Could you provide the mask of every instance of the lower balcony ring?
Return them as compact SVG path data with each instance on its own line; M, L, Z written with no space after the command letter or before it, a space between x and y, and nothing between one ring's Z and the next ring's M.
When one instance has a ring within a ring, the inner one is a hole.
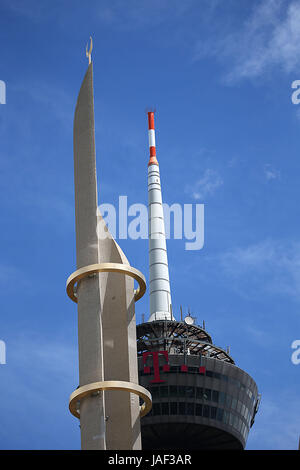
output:
M144 400L144 403L140 407L140 417L147 415L150 411L152 407L152 398L151 394L148 390L141 386L137 384L131 382L121 381L116 381L108 381L96 382L85 385L80 387L73 392L70 397L69 402L69 410L75 417L80 418L80 413L77 408L78 408L77 403L82 399L93 394L98 391L113 390L126 391L130 393L134 393Z
M75 302L77 303L77 299L76 295L74 291L75 284L84 278L97 273L104 272L112 272L121 273L129 276L133 278L138 282L139 286L134 292L134 297L135 301L139 300L144 294L146 290L146 284L145 279L142 273L138 270L129 265L118 263L102 263L100 264L94 264L83 267L77 270L70 275L68 279L66 288L68 296Z

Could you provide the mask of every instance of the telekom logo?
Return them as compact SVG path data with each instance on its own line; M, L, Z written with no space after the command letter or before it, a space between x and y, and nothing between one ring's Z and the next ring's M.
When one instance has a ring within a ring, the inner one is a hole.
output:
M154 373L154 379L149 382L151 383L162 383L166 381L161 380L159 370L159 355L164 356L166 362L163 366L163 372L169 372L170 368L168 356L168 351L149 351L143 353L143 357L144 371L145 374L150 374L151 370L150 371L150 366L146 366L146 363L149 356L152 356ZM188 368L186 364L181 364L181 372L188 372ZM203 375L206 369L205 367L199 366L199 373Z
M166 359L166 363L163 367L163 372L167 372L171 369L168 363L168 352L166 351L150 351L148 352L143 353L143 357L144 371L145 374L150 373L150 367L145 365L147 360L148 356L152 356L153 357L154 379L149 383L157 383L166 382L160 379L159 368L159 355L163 355Z

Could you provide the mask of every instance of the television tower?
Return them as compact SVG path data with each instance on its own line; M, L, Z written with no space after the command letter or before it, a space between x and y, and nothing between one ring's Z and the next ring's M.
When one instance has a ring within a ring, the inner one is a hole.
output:
M191 316L190 311L183 318L181 310L181 321L176 321L172 313L172 309L161 192L159 168L156 156L154 121L154 112L148 112L148 126L150 153L150 160L148 164L149 234L150 320L137 325L137 342L139 375L140 383L152 393L153 405L151 412L141 421L142 449L193 449L197 450L214 449L241 449L245 447L249 431L254 422L260 401L257 386L251 376L236 365L228 350L215 345L203 322L203 327L196 324L196 318Z

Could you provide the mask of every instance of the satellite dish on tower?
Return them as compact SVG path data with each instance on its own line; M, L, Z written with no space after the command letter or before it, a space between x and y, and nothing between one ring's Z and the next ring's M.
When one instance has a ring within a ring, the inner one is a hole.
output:
M191 316L189 315L184 318L184 322L188 325L193 325L195 323L195 319Z

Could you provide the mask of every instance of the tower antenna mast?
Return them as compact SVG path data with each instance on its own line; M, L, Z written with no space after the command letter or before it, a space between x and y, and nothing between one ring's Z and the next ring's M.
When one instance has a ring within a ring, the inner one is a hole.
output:
M167 256L165 228L160 179L159 165L156 156L155 132L154 119L154 111L148 111L148 126L149 148L150 156L148 166L148 184L149 230L149 267L150 271L149 275L150 295L150 316L149 321L162 320L175 320L172 311L172 307L170 287L168 261Z

